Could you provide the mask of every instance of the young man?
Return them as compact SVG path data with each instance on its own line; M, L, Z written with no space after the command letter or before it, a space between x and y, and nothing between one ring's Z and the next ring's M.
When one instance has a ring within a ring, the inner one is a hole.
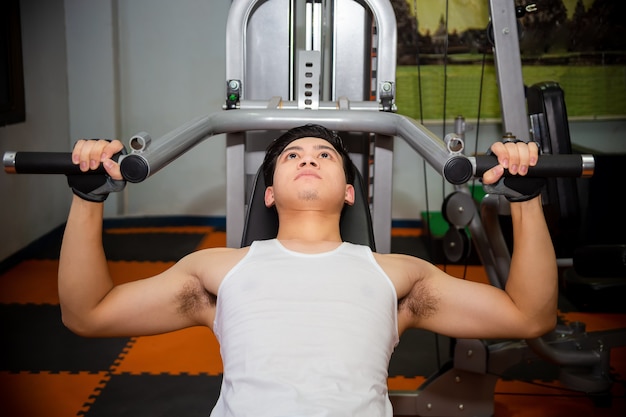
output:
M309 125L292 129L270 145L264 163L266 206L275 206L279 216L278 238L238 249L218 248L194 252L157 276L114 287L111 282L101 241L103 200L121 177L118 165L110 158L124 147L117 141L78 141L72 159L85 171L103 164L111 179L103 186L85 186L69 178L75 192L62 246L59 273L59 290L64 323L73 331L84 336L135 336L161 333L198 325L212 329L220 343L224 367L221 395L211 416L392 416L387 390L387 370L391 354L404 329L418 327L449 336L464 338L535 338L554 328L556 317L557 281L556 260L540 202L539 188L509 194L515 244L506 290L458 279L422 259L404 255L372 253L368 247L341 242L339 223L342 207L355 201L350 162L338 136L320 126ZM483 175L484 184L499 182L505 169L522 176L536 163L538 151L536 144L498 142L490 148L500 163Z

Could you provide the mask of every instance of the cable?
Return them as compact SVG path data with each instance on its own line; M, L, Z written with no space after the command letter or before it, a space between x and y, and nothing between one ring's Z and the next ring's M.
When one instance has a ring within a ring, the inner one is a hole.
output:
M419 117L420 123L424 124L423 109L422 80L419 44L419 23L417 11L417 0L413 0L413 8L415 16L416 28L416 62L418 82L418 87ZM434 248L434 240L431 231L430 218L429 220L430 210L427 175L427 169L426 160L422 158L422 169L424 181L424 190L425 196L424 200L426 205L425 212L427 221L426 234L426 238L430 247L430 251L431 255L435 253ZM435 339L435 349L437 368L441 368L442 364L440 349L439 335L433 332Z
M422 125L424 123L423 108L422 82L421 67L419 44L419 21L417 13L417 0L413 0L413 8L415 16L416 28L416 54L417 84L417 89L419 108L419 120ZM424 199L426 206L426 218L430 215L428 192L427 169L426 160L422 158L422 169L424 181L425 198ZM433 247L433 241L430 229L430 224L427 222L428 226L426 229L426 238L429 243L431 251L431 255L434 252Z
M484 85L484 80L486 60L486 51L483 51L481 67L481 73L479 85L478 109L477 113L476 128L476 133L473 153L475 156L478 152L478 146L480 123L480 117L482 109L482 97ZM467 279L467 276L469 264L469 251L465 258L463 273L462 279ZM476 180L475 177L472 181L472 199L474 196L474 192L476 185Z

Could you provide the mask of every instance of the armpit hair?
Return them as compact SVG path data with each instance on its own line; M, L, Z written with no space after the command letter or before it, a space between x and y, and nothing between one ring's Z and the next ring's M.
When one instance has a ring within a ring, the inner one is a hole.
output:
M438 309L438 299L432 292L426 284L423 279L420 279L415 282L410 292L404 297L399 300L398 310L400 311L407 310L414 316L418 318L426 318L430 317L436 313Z
M177 297L179 302L178 312L185 315L192 315L205 308L208 306L216 306L217 297L205 289L199 281L195 279L191 279L185 283L185 284Z

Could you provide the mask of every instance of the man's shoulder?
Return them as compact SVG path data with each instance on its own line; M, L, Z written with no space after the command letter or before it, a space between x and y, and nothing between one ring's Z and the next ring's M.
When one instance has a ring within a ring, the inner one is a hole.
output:
M201 249L186 256L185 262L196 266L209 267L211 270L217 268L221 270L228 270L245 257L249 250L249 247L238 248L217 247L211 248Z
M374 253L374 257L376 261L387 274L394 283L411 283L420 277L427 276L432 268L432 264L425 260L414 256L403 254L394 254L396 253L386 254Z
M250 247L246 247L238 248L220 247L210 248L201 249L197 251L190 255L197 258L230 257L243 257L249 251Z
M375 259L380 262L397 263L395 264L410 262L408 263L417 262L424 262L424 260L411 255L394 253L390 253L384 254L376 252L373 252Z

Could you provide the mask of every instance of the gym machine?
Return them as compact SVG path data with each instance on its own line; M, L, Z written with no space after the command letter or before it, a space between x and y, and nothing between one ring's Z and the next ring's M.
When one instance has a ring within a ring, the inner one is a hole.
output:
M389 253L391 242L391 207L393 147L394 137L403 140L456 189L444 209L456 227L467 228L492 285L503 288L511 257L495 217L507 210L507 203L496 196L486 195L479 214L466 183L496 164L495 157L484 155L469 157L463 154L464 141L460 134L452 133L441 139L413 119L395 113L396 25L394 12L388 0L233 0L227 22L226 45L226 94L223 110L192 120L154 141L146 131L130 137L128 154L120 158L122 175L129 182L140 183L201 142L219 134L226 134L227 182L227 246L238 247L243 230L247 195L267 143L281 131L306 123L318 123L341 133L362 176L371 179L369 194L376 248L381 253ZM564 385L589 393L606 392L611 384L608 366L611 347L626 345L625 331L587 333L581 325L559 327L551 334L534 340L493 343L471 339L455 340L452 360L431 377L415 392L389 392L396 415L425 416L493 416L495 384L505 370L522 361L538 358L560 365ZM491 22L504 130L525 141L531 140L521 71L515 5L512 0L490 0ZM78 173L68 153L6 152L3 157L4 171L16 173L63 174ZM595 165L594 155L544 154L528 174L545 177L574 178L593 176Z

